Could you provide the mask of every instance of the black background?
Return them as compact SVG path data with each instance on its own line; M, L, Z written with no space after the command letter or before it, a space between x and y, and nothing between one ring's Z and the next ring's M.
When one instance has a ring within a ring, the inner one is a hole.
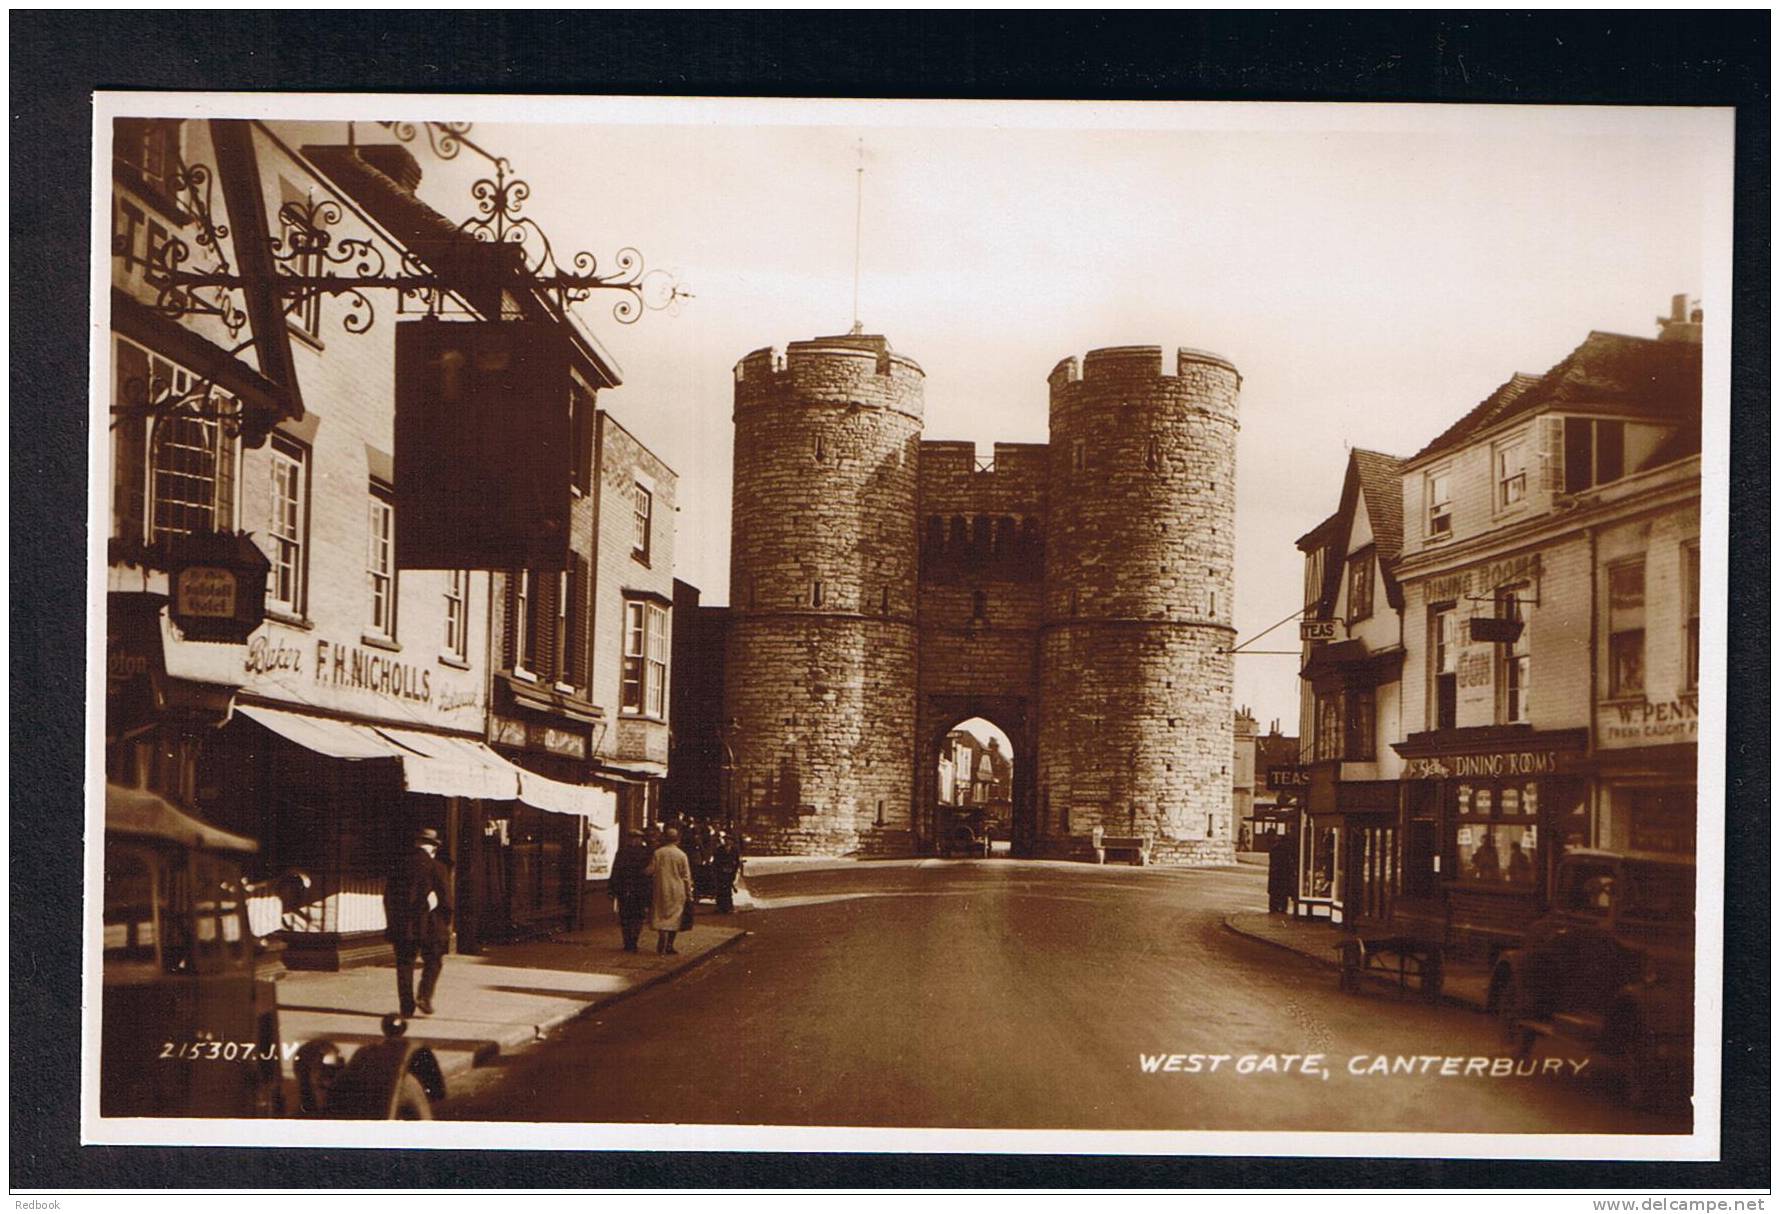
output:
M1765 11L1565 14L1122 14L482 13L418 10L404 13L11 13L12 763L11 939L12 1181L13 1187L594 1186L1501 1186L1672 1190L1695 1186L1767 1187L1770 1178L1768 421L1770 152L1769 16ZM1729 667L1723 1164L1642 1164L1376 1160L295 1150L79 1147L78 1142L85 507L92 108L93 89L675 94L888 97L1311 100L1736 105L1737 124Z

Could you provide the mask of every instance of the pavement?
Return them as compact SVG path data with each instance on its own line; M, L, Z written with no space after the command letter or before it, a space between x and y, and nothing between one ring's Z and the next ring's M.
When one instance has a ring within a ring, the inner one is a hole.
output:
M1339 928L1324 920L1311 921L1280 914L1247 911L1226 914L1223 925L1230 931L1298 954L1334 969L1338 968L1336 945L1340 937ZM1446 958L1444 965L1441 996L1445 1001L1476 1011L1486 1011L1489 979L1488 967ZM1382 977L1375 977L1375 981L1387 981ZM1395 985L1394 975L1388 984Z
M492 946L479 956L447 955L434 999L435 1015L411 1017L407 1037L431 1047L448 1079L543 1039L568 1022L680 975L739 942L747 934L701 904L695 929L677 936L675 957L655 954L653 932L645 931L640 953L624 953L615 920L549 938ZM393 965L379 965L332 972L289 971L277 980L281 1035L289 1043L327 1037L349 1054L359 1045L381 1039L380 1019L398 1008Z

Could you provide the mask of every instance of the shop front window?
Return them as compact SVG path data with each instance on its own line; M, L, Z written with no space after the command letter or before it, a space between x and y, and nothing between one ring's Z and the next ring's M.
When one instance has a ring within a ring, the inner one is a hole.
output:
M1625 808L1627 820L1627 843L1631 850L1686 855L1695 851L1697 791L1692 785L1671 787L1636 787L1620 790L1618 800Z
M1304 896L1312 898L1330 899L1334 897L1334 890L1337 855L1338 829L1333 826L1320 826L1314 831Z
M1457 878L1466 881L1529 889L1535 887L1539 870L1538 786L1536 781L1480 784L1460 783L1457 787Z

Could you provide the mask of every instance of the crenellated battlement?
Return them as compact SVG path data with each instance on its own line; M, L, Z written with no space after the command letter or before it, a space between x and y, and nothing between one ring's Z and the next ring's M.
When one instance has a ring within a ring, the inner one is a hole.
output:
M792 342L784 351L770 346L751 352L734 366L736 404L787 403L845 404L863 407L886 406L918 413L924 372L916 361L893 350L883 336L849 334Z
M1057 362L1047 379L1053 396L1073 385L1111 380L1160 379L1188 378L1195 367L1213 367L1227 371L1236 377L1236 385L1240 388L1241 376L1234 364L1222 356L1211 352L1185 347L1176 349L1174 366L1169 370L1165 365L1163 347L1148 345L1092 348L1079 361L1074 355Z

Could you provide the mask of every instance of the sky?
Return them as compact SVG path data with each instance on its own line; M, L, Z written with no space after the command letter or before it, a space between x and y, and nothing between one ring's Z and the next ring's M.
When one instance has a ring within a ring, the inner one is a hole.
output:
M750 350L847 330L852 323L857 251L859 320L926 369L926 439L1045 441L1048 371L1061 359L1101 345L1191 346L1224 354L1243 372L1237 487L1236 630L1245 642L1299 607L1303 564L1293 541L1335 509L1349 446L1410 455L1515 372L1542 373L1597 329L1652 337L1673 293L1702 297L1711 324L1718 259L1728 254L1730 123L1727 111L1628 108L1047 103L591 101L379 100L382 116L473 120L472 139L506 158L532 189L526 210L548 232L560 258L583 248L606 261L627 245L675 277L692 298L623 326L598 294L577 312L618 363L625 382L600 401L680 474L675 575L699 587L706 603L727 603L733 365ZM1234 700L1295 733L1298 664L1293 656L1239 656ZM471 215L470 183L486 166L468 152L446 162L418 141L422 197L453 219ZM1254 648L1295 650L1290 624ZM360 141L388 140L387 131L361 122Z

